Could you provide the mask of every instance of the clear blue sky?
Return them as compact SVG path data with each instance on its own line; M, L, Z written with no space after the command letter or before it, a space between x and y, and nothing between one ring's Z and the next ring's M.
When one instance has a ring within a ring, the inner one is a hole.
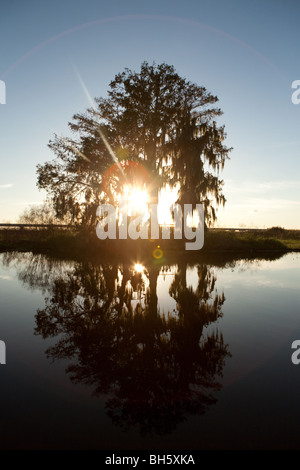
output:
M73 67L77 67L92 97L106 96L109 82L126 67L138 70L142 61L172 64L178 73L218 96L224 113L218 124L224 123L227 131L227 145L235 147L222 174L225 184L224 191L227 201L225 209L219 211L219 225L225 226L269 227L275 225L300 229L299 217L300 201L300 106L292 103L292 81L300 80L299 53L300 27L300 2L296 0L169 0L152 1L113 0L0 0L0 79L6 83L6 104L0 104L0 222L16 221L20 213L29 205L41 202L46 195L36 189L36 165L54 157L47 146L54 132L69 136L68 124L74 113L84 111L89 105Z

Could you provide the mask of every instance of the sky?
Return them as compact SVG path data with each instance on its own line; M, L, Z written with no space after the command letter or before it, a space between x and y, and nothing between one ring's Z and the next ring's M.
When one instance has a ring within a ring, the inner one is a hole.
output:
M188 80L206 88L212 94L218 96L223 115L218 119L218 125L224 125L227 134L226 145L234 148L219 177L224 180L225 208L219 209L217 225L223 227L266 228L276 226L299 229L300 191L300 104L292 102L292 82L300 80L299 53L300 30L299 26L300 4L298 0L161 0L144 1L123 0L0 0L0 222L16 222L21 213L31 205L42 203L47 194L36 187L36 166L54 158L47 144L55 133L70 137L68 125L75 113L84 112L90 104L78 78L77 69L92 97L106 97L109 84L116 74L127 68L138 71L143 61L172 64L177 73Z

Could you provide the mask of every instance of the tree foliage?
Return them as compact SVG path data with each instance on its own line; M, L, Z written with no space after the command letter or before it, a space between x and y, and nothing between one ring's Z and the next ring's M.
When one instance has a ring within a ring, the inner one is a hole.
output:
M135 184L138 178L140 186L145 185L154 204L158 201L159 190L167 183L172 187L178 187L178 202L195 204L201 202L205 204L206 221L210 222L216 218L215 206L226 203L222 190L223 183L218 176L231 150L224 145L225 133L224 126L218 126L216 120L223 113L216 105L218 98L210 94L205 88L192 83L179 76L173 67L164 63L159 65L150 65L144 61L138 73L127 69L115 76L114 80L110 83L107 98L97 98L94 105L84 113L74 115L69 125L75 135L74 139L55 136L49 144L56 156L54 160L38 166L38 187L47 191L51 197L58 217L71 216L72 220L84 224L94 224L96 216L96 208L101 202L113 200L125 184ZM134 172L128 162L137 162L143 165L149 176L147 180ZM115 171L110 173L111 183L103 189L103 181L111 165L115 165Z
M57 217L54 209L50 201L46 201L43 203L38 205L34 205L27 207L19 217L18 222L22 224L59 224L66 223L66 224L70 221L65 217L63 221Z

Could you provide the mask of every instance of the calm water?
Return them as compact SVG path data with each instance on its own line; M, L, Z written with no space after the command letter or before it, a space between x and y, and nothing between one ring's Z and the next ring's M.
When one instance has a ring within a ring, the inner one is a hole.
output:
M3 253L0 257L0 339L6 343L7 364L0 366L0 391L1 407L0 448L94 448L106 450L129 449L176 450L221 449L300 448L299 430L300 416L300 365L294 365L291 360L293 340L300 339L300 254L292 253L273 260L241 260L228 263L217 259L211 264L197 263L142 264L135 259L132 263L100 264L59 261L39 255Z

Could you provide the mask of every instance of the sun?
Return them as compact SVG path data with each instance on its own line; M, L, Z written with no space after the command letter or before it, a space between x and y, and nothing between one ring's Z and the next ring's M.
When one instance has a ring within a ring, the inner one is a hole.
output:
M138 186L125 185L122 196L125 198L127 205L127 212L129 216L137 213L140 214L144 213L146 215L148 214L149 196L146 189L137 187Z
M146 190L142 190L135 187L133 187L130 191L128 195L128 209L131 211L136 210L134 211L141 212L146 212L148 209L149 198Z
M119 199L125 200L127 209L128 216L144 214L144 220L150 219L150 196L145 187L127 184L123 188L122 192L119 197ZM170 208L175 202L178 196L178 189L174 188L172 189L167 185L159 191L159 197L157 211L158 221L160 225L171 225L174 223L171 215Z
M144 266L139 263L136 263L134 266L135 271L139 273L143 273L144 270Z

